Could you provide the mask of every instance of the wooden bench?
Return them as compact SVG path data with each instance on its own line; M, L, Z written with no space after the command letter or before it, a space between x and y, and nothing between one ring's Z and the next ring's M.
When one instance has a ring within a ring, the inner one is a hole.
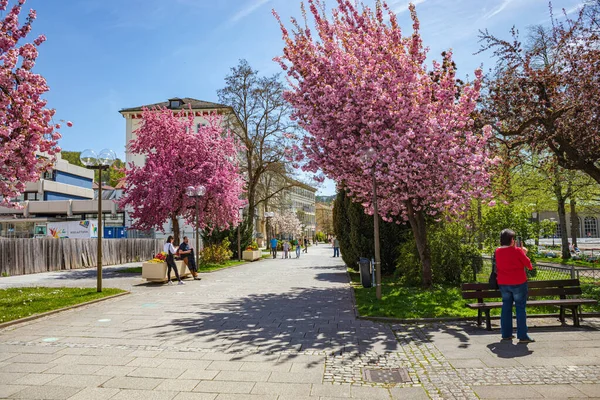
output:
M560 307L559 320L565 324L565 309L570 309L572 314L574 326L579 327L580 312L578 307L584 304L597 304L597 300L589 299L569 298L566 296L578 296L582 294L579 279L569 279L565 280L528 281L528 294L527 307L534 306L553 306ZM477 324L482 325L482 313L485 313L486 319L486 329L491 331L491 325L490 310L493 308L502 308L502 301L485 301L488 299L501 299L501 292L497 289L491 289L488 283L467 283L462 285L462 297L465 299L477 299L477 303L467 304L467 307L478 310ZM550 299L530 300L531 298L544 297L552 297L559 297L556 299Z

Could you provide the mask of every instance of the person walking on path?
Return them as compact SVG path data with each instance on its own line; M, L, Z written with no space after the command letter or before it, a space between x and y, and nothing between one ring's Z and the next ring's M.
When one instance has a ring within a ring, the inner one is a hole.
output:
M339 245L339 241L336 236L335 238L334 236L333 243L334 253L333 257L339 257L340 255Z
M515 307L517 326L517 337L520 343L528 343L536 341L528 336L528 330L526 320L526 303L528 295L528 291L527 276L524 268L533 269L530 259L526 256L527 252L527 248L515 246L515 232L509 229L505 229L501 232L500 241L501 246L495 250L494 256L496 265L497 281L502 297L501 322L501 328L502 340L512 340L513 336L513 319L512 308L514 303Z
M303 240L304 244L304 248L303 252L306 253L307 253L308 247L308 239L306 236Z
M277 248L278 242L276 238L274 237L273 237L270 242L273 259L276 259L277 255Z
M296 247L295 252L296 250L296 257L297 259L300 258L301 250L301 246L299 241L297 241Z
M174 257L176 250L172 243L174 239L173 236L169 236L164 246L164 250L167 254L166 259L168 270L167 272L168 284L172 286L171 277L171 269L173 269L178 280L180 285L184 284L179 275L175 261Z
M288 254L290 249L290 245L288 241L285 241L283 245L283 248L284 256L287 260L289 254Z

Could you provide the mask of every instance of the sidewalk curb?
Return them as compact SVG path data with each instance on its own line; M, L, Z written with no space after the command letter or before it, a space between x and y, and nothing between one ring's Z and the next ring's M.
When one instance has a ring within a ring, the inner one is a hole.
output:
M11 321L0 323L0 330L10 326L31 321L48 316L61 312L82 307L104 301L127 295L132 293L126 290L125 292L102 298L93 300L54 310L49 311L39 314L37 314L22 318Z
M376 322L405 324L433 323L436 322L449 322L476 321L478 317L447 317L425 318L419 318L407 319L388 317L376 317L362 316L359 314L354 290L350 276L348 271L346 269L346 273L348 280L348 285L351 291L352 306L356 319ZM557 317L559 314L528 314L527 318L546 318ZM600 312L592 312L590 313L580 313L580 317L583 319L586 317L600 317ZM501 316L491 316L491 320L499 320Z

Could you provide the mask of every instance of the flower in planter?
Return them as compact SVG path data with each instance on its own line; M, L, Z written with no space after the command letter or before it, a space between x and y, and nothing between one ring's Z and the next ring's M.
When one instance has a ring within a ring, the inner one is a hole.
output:
M252 242L251 244L247 246L246 251L256 251L260 248L258 248L258 244L256 242Z
M162 263L166 261L166 252L159 252L159 253L155 255L153 259L148 262L155 263Z

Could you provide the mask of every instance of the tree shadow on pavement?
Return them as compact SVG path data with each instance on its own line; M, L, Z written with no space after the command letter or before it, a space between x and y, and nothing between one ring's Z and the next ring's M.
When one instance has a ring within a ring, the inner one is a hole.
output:
M401 348L389 326L369 321L355 320L352 305L350 288L292 288L289 292L281 294L257 294L226 300L206 298L201 302L190 304L189 309L197 311L184 313L174 309L168 313L177 316L167 323L151 327L148 334L166 340L187 343L191 346L205 344L212 349L219 349L224 351L246 353L287 353L284 358L293 358L299 354L330 354L375 352L380 353L399 351ZM144 328L135 330L143 338Z

